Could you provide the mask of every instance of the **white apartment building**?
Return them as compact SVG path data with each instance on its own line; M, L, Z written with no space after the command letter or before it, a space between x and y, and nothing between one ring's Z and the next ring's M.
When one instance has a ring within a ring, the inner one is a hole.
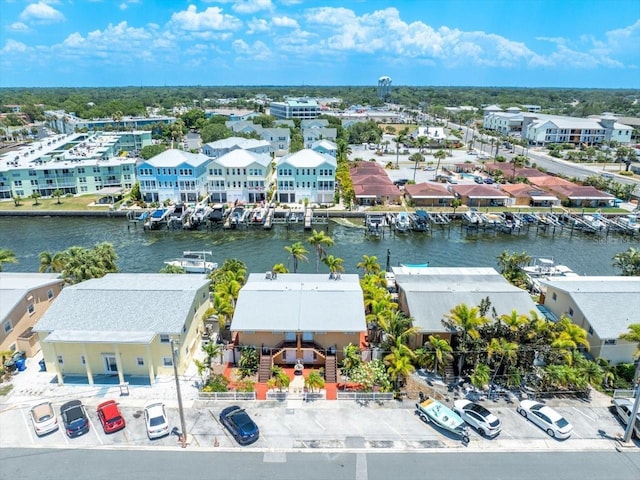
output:
M267 153L258 153L241 149L236 149L214 159L208 166L208 189L211 202L221 203L239 201L253 203L267 200L266 196L272 172L271 165L271 156Z

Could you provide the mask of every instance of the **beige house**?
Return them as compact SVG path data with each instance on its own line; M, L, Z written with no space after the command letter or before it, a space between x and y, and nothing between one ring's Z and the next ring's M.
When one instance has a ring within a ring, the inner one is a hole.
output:
M64 283L59 274L45 273L14 273L0 272L0 351L12 351L23 350L29 358L40 350L38 336L31 330L61 292Z
M366 330L363 294L357 274L275 274L268 272L264 274L250 274L246 283L240 291L231 326L235 346L249 345L258 347L260 354L259 382L269 379L271 365L292 366L299 362L308 367L325 367L326 382L335 382L337 363L341 360L344 347L350 344L360 346Z
M59 385L70 377L92 385L96 383L123 383L130 382L153 384L156 376L173 375L174 353L179 374L184 372L200 345L204 312L210 307L209 282L204 275L164 274L109 274L102 278L90 280L65 288L58 299L40 320L35 329L39 333L47 371L56 373ZM175 341L175 351L171 350Z
M632 362L638 344L619 339L620 335L627 332L630 324L640 322L640 279L636 277L610 276L573 276L571 277L555 277L540 282L547 289L540 302L559 318L562 314L569 317L573 322L587 331L587 337L590 347L590 354L595 358L600 357L608 360L613 364Z

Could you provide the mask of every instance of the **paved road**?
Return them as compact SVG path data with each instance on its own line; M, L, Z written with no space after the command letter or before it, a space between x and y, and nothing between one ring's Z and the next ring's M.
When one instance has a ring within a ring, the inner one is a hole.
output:
M344 480L432 479L521 480L559 479L568 480L638 480L640 476L640 454L625 452L600 452L587 454L575 452L515 453L469 453L465 452L424 454L346 453L272 453L268 452L218 453L196 453L178 450L148 451L126 451L51 449L1 449L0 454L0 480L35 480L68 478L97 480L136 479L206 478L232 480L260 479L271 480L313 480L317 479Z

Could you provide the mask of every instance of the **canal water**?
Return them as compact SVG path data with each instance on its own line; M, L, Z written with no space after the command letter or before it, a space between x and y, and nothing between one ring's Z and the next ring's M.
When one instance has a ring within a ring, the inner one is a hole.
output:
M164 265L164 261L181 256L184 250L209 250L213 252L212 260L221 264L225 259L236 258L244 262L250 272L263 272L271 269L275 263L283 263L293 269L284 247L300 240L308 250L308 262L299 263L298 273L312 273L316 271L315 252L307 241L311 233L303 231L301 224L289 226L277 225L270 231L255 227L238 230L206 230L194 231L172 230L146 231L122 218L34 217L0 217L0 248L12 249L20 263L3 265L4 271L37 272L39 265L39 253L46 250L54 253L74 246L91 247L100 242L108 242L114 245L119 258L117 262L121 272L158 272ZM633 246L638 249L639 240L618 234L598 235L570 232L570 228L557 229L555 233L539 231L533 226L525 233L509 235L490 231L468 231L455 222L449 227L435 227L431 233L412 232L394 235L388 231L382 238L367 238L362 227L351 227L329 221L328 225L317 225L315 229L324 229L336 242L327 252L344 259L346 273L359 273L356 267L363 254L376 256L384 269L388 251L392 267L401 263L428 263L433 267L498 267L496 257L503 251L527 252L531 256L553 257L556 262L569 266L577 273L585 275L615 275L619 273L612 265L612 256ZM328 272L327 267L320 263L320 272ZM358 218L353 223L363 223Z

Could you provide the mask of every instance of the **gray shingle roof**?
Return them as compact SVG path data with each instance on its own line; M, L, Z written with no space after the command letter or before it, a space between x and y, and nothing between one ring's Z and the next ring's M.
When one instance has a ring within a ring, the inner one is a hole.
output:
M488 297L498 315L509 314L514 310L526 315L537 307L527 292L510 284L492 268L436 268L428 267L416 269L414 274L401 273L401 270L394 270L399 289L404 293L409 311L414 320L414 325L426 332L444 332L445 328L441 321L452 309L461 304L465 304L470 307L479 305L482 300Z
M586 276L580 277L553 278L540 282L550 288L566 292L572 299L597 334L600 339L613 339L618 338L620 334L627 332L629 324L640 322L640 278L636 277L606 276Z
M142 332L151 336L160 333L180 333L186 320L194 313L191 308L195 300L198 290L207 285L208 281L205 276L195 275L147 274L109 274L102 278L90 280L65 288L57 299L45 313L33 330L51 332L58 336L65 332L67 337L76 337L84 331L89 339L105 336L115 338L123 334L139 336Z
M3 322L16 305L25 298L30 291L45 286L61 283L60 274L54 273L22 273L0 272L0 322Z
M276 279L272 280L265 279L265 274L251 274L247 282L240 292L231 327L231 331L265 331L350 332L358 332L366 330L363 295L358 276L353 274L342 274L340 280L329 279L329 274L278 274Z

